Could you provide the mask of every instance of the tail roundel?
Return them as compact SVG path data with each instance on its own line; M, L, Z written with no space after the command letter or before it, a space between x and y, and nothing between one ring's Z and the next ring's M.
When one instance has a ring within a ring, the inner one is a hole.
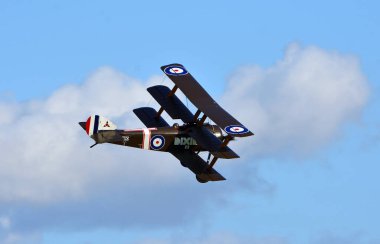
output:
M91 136L98 133L98 131L110 130L114 130L117 128L111 121L104 117L99 115L91 115L87 120L85 126L86 133L90 136Z

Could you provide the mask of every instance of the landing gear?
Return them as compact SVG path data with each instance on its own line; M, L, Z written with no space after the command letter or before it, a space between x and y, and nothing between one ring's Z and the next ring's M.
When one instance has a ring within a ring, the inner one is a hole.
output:
M211 157L211 153L209 152L207 160L207 163L208 165Z

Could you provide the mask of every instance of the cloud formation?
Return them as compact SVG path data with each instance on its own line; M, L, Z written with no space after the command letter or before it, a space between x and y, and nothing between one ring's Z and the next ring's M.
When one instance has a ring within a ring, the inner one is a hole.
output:
M161 84L161 79L156 77L144 82L131 78L109 67L103 67L96 71L82 84L64 86L45 99L18 102L0 101L0 125L4 128L0 132L0 218L1 232L8 233L3 239L21 238L18 231L32 233L31 239L39 239L34 231L47 229L76 230L100 227L137 227L144 228L180 226L189 224L192 220L212 214L203 207L209 204L222 206L228 202L228 196L243 189L253 193L267 193L273 191L273 186L258 176L254 165L243 163L253 159L252 154L233 163L225 162L222 170L224 175L234 175L227 182L199 185L189 171L185 169L170 155L108 145L101 145L89 150L92 142L76 122L83 121L91 114L103 114L121 127L130 128L142 126L132 112L133 108L147 105L148 95L146 88L151 84ZM292 44L287 50L284 58L268 69L250 65L240 68L230 77L227 90L221 101L230 112L257 134L253 137L241 140L231 146L242 153L251 152L256 156L291 155L303 154L316 150L327 143L338 134L345 122L358 116L366 102L368 95L368 84L355 57L322 50L316 47L303 48ZM273 243L281 243L275 239Z
M100 145L89 150L92 141L78 125L78 121L85 121L90 114L102 114L114 121L121 128L134 128L143 126L130 110L140 106L146 106L149 99L146 89L150 84L160 83L162 78L154 77L144 82L136 80L108 67L103 67L94 72L83 84L66 86L59 89L46 99L21 102L1 101L0 106L2 116L0 122L4 129L0 131L1 162L0 167L0 223L3 227L0 231L3 241L20 240L24 237L38 239L39 235L35 231L47 229L72 230L90 229L97 227L121 228L131 226L145 228L185 225L202 216L207 216L202 207L212 202L227 203L225 197L233 192L234 186L226 183L202 185L198 184L190 171L183 168L175 158L167 154L108 145ZM256 169L252 168L236 176L235 183L252 192L264 192L271 191L271 187L263 180L256 176ZM252 183L246 178L248 172Z
M101 68L82 85L69 85L61 88L45 100L39 100L16 104L1 103L0 108L2 115L1 126L9 129L0 131L0 141L2 156L0 167L1 176L0 193L0 201L5 202L15 200L38 202L60 201L69 197L79 197L85 192L84 185L92 184L92 181L97 182L105 175L116 166L110 160L109 164L98 164L106 159L99 150L93 150L89 155L87 144L91 143L88 138L84 138L82 129L78 126L77 121L86 120L85 116L97 112L106 114L111 118L120 116L132 109L131 105L142 104L145 91L145 87L139 82L129 78L109 68Z
M369 94L368 82L362 73L358 59L353 56L341 54L334 51L327 51L317 47L311 46L303 48L297 44L292 44L286 49L284 58L267 68L252 65L239 68L230 77L223 101L228 110L239 116L256 134L255 138L251 138L252 146L248 148L256 155L267 156L300 156L314 152L327 144L340 133L346 122L358 118L367 102Z

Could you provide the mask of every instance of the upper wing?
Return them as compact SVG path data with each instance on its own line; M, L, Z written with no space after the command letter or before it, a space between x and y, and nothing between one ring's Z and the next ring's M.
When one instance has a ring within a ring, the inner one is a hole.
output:
M185 68L182 64L171 64L160 67L162 70L175 84L188 98L196 107L219 126L225 130L229 135L236 137L242 137L254 135L248 129L233 117L220 106L203 88Z

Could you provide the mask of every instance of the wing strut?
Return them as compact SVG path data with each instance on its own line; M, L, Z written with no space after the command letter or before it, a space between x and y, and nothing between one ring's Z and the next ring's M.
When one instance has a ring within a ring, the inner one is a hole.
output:
M175 93L177 91L178 87L176 84L172 89L167 95L167 97L172 97ZM161 106L158 112L157 113L156 117L159 118L164 110L165 109Z
M169 97L173 96L176 91L178 88L178 87L176 84L168 94L168 98Z
M198 109L194 116L193 121L195 124L196 122L198 126L202 126L204 123L207 117L206 113L205 115L204 113L203 115L200 119L198 118L201 113L201 111L202 110Z
M207 170L211 170L215 164L218 158L217 157L213 157L213 158L211 162L207 168Z
M199 125L197 126L202 126L204 123L207 117L208 116L204 114L200 120L199 120L197 124Z
M233 138L232 136L228 135L224 140L221 146L222 147L226 147L228 144ZM218 159L219 158L214 156L211 162L208 166L206 170L211 170L215 164ZM209 157L207 161L207 162L209 161Z
M193 122L196 123L199 116L201 112L199 109L198 109L194 116Z

